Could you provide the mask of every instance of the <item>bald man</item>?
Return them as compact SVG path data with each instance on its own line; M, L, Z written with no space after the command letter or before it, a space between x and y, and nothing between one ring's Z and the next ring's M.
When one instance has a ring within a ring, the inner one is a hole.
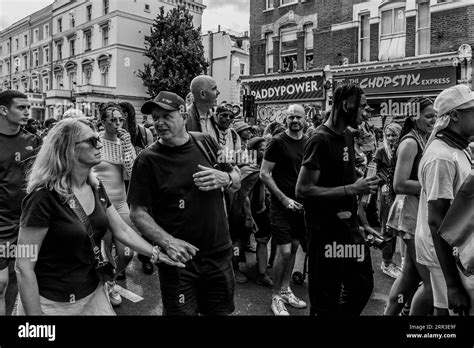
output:
M206 75L201 75L194 78L191 83L190 88L194 101L190 108L188 109L187 132L192 131L206 133L218 140L216 127L217 125L212 113L212 107L216 105L216 101L219 94L215 80L211 77Z

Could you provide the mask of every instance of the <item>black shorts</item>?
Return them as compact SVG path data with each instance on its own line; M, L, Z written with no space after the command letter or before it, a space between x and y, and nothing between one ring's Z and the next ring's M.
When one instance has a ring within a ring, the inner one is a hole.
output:
M17 226L5 231L0 232L0 270L6 269L10 263L15 262L15 258L12 257L6 258L9 247L11 248L14 244L16 246L18 235L19 227Z
M198 254L190 261L186 263L186 268L182 268L174 267L163 264L158 264L162 298L164 310L162 315L171 316L193 316L199 314L213 316L222 316L231 314L235 310L234 299L234 291L235 285L234 274L232 266L232 249L228 249L208 257L202 257Z
M293 211L286 209L279 204L272 203L271 206L270 216L271 222L272 237L277 245L291 244L292 240L304 240L306 235L306 230L304 220L304 216L302 213Z
M269 211L267 209L262 212L254 215L254 219L258 229L254 236L256 240L259 239L269 239L271 236L271 224L269 215Z

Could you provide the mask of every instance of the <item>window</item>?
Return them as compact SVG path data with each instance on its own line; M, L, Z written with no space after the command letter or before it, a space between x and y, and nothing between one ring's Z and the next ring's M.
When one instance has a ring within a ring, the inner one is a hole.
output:
M103 0L103 11L104 15L108 14L109 10L109 0Z
M381 31L379 50L379 60L383 61L387 60L405 58L405 52L406 34L405 30L406 26L405 21L405 11L403 7L396 8L390 9L381 12Z
M58 28L58 32L62 32L62 18L58 18L57 23Z
M269 9L273 9L274 7L274 0L265 0L266 4L266 8L267 10Z
M38 51L34 51L33 55L34 57L34 67L37 67L39 64L39 53Z
M86 14L88 22L89 21L91 21L92 17L92 5L88 5L86 9Z
M71 90L75 90L76 84L76 73L75 71L71 71L68 73L69 85L69 89Z
M64 88L63 81L63 77L62 72L60 72L55 74L56 84L58 89L62 89Z
M28 69L28 57L29 56L25 55L23 57L23 65L25 70Z
M27 93L28 91L28 83L25 81L24 80L22 84L23 86L23 92Z
M85 45L86 43L85 51L90 51L91 49L91 32L90 30L85 32Z
M364 14L360 16L359 44L359 62L366 62L370 61L370 31L369 14Z
M104 86L108 86L109 72L109 66L104 65L106 66L100 66L101 76L101 84Z
M109 40L109 27L107 26L103 26L102 29L102 43L103 47L108 46Z
M281 72L292 72L297 70L297 35L295 26L290 28L281 30L280 41L281 67Z
M304 41L305 49L305 68L306 70L313 69L314 67L314 53L313 51L314 43L313 26L309 25L305 27L305 43Z
M39 40L39 29L35 29L34 32L34 37L33 42L38 42Z
M241 63L240 66L240 75L245 75L245 64Z
M7 42L7 47L6 45L7 49L7 53L10 53L10 44L11 43Z
M1 57L3 53L2 50L3 52L3 47L4 46L0 45L0 55Z
M45 24L44 29L44 38L48 38L50 35L49 24Z
M25 33L24 38L24 46L27 47L28 45L28 37Z
M286 5L294 3L296 3L299 1L297 0L280 0L280 6Z
M83 81L86 85L90 84L90 81L92 73L92 66L90 65L85 65L83 68Z
M43 90L46 91L50 89L50 86L49 77L44 77L43 80Z
M73 39L71 39L69 43L70 43L70 56L74 56L75 54L75 40Z
M150 5L149 4L145 4L145 12L150 12Z
M49 63L50 59L49 54L49 47L45 47L44 50L44 59L45 63Z
M70 27L73 28L75 27L75 20L74 16L71 16L70 21Z
M272 73L273 71L273 35L272 33L268 33L267 35L266 33L266 73Z
M35 78L34 80L33 78L33 92L38 93L39 93L39 80Z
M19 40L17 37L15 40L15 49L18 50L19 50Z
M58 43L57 46L57 59L60 60L62 59L62 43Z
M417 24L417 55L423 55L430 54L430 11L429 2L425 2L421 3L418 3Z
M7 74L10 74L10 62L7 61L6 64Z

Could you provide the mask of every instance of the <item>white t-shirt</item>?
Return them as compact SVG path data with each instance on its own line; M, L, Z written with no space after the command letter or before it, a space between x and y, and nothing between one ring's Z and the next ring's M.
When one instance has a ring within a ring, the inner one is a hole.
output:
M422 188L420 198L415 236L416 254L417 261L422 265L440 267L439 261L435 251L432 237L428 222L428 202L440 199L449 199L451 203L459 189L471 172L471 165L465 152L456 148L451 147L441 140L435 139L426 151L420 162L418 173L419 180Z

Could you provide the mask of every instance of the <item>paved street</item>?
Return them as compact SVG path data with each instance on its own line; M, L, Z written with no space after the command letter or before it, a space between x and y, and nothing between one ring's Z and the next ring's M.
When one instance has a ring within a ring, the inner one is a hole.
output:
M159 288L159 281L156 267L153 275L145 275L141 269L141 264L135 257L127 269L127 279L124 281L119 281L118 284L138 295L144 298L141 301L134 303L124 298L121 306L116 309L117 315L161 315L162 311L162 306ZM258 285L252 280L256 280L255 261L255 254L251 253L247 253L247 257L250 261L248 266L244 267L241 263L241 268L251 281L245 284L237 284L235 291L235 299L236 309L233 315L246 316L246 315L263 316L268 316L273 315L270 307L271 289L266 288ZM364 310L363 315L370 315L377 316L382 314L387 296L390 290L393 280L380 271L381 253L379 250L371 249L372 260L374 272L375 287L370 301ZM307 278L302 286L292 285L295 294L309 303L307 292ZM294 270L303 270L304 253L300 249L297 258L297 263ZM288 306L290 315L309 315L309 307L302 310L295 309ZM400 255L396 253L395 261L400 265Z

